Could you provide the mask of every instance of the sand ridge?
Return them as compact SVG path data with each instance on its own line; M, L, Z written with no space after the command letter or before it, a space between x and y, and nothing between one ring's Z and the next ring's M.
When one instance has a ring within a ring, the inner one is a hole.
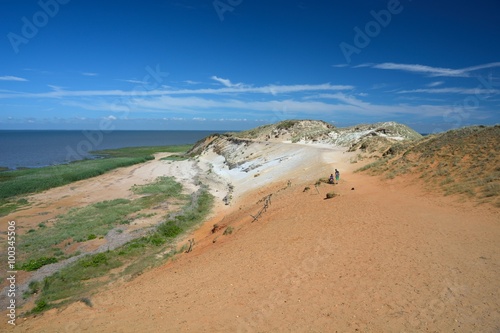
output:
M212 218L193 233L198 242L192 253L180 255L176 259L129 282L113 285L92 297L93 308L77 303L61 310L52 310L35 318L20 319L14 332L133 332L137 331L186 332L352 332L477 331L494 332L500 330L500 223L497 209L460 203L454 198L426 192L409 177L388 181L352 172L355 165L349 165L345 153L305 147L306 157L289 169L270 163L269 168L246 172L239 180L221 165L217 173L222 191L226 181L235 183L237 198L228 206L219 204ZM338 165L341 172L340 185L311 186L318 178L328 176ZM261 198L273 193L271 205L258 221L252 222L251 214L262 208ZM214 222L233 226L235 230L229 237L211 233ZM332 190L341 195L325 201L325 194ZM240 189L253 181L262 181L247 191ZM274 172L273 178L262 177ZM311 190L303 192L307 185Z

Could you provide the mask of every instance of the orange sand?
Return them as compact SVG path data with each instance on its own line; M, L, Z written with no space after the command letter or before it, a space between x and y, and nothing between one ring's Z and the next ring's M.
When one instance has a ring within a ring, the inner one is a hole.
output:
M409 178L399 178L389 181L351 172L352 165L341 163L341 183L335 186L323 184L316 190L312 184L320 177L328 176L331 167L318 159L316 166L307 171L291 170L278 181L243 194L229 207L218 207L217 214L191 235L197 242L192 253L180 255L166 265L147 272L128 282L117 283L91 297L93 308L77 302L62 310L52 310L35 318L19 319L13 332L348 332L453 332L499 332L500 326L500 212L491 206L475 206L469 203L460 203L454 198L426 192ZM252 217L262 206L261 197L273 193L271 205L258 221L252 222ZM210 231L214 222L234 226L233 235L223 236L222 230L213 235ZM325 194L334 189L340 196L324 201ZM282 190L288 178L292 180L292 186ZM311 191L303 192L304 186L311 186ZM1 329L7 328L4 315Z

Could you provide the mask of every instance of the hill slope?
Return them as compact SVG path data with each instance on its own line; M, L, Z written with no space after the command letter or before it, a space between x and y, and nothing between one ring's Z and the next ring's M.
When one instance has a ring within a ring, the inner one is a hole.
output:
M463 128L429 136L417 141L394 144L385 152L385 158L366 166L362 170L370 169L373 174L383 174L388 178L393 178L402 174L412 174L417 176L425 182L429 188L440 188L446 195L453 194L461 194L474 198L480 202L489 202L500 208L500 125L491 127L477 126Z

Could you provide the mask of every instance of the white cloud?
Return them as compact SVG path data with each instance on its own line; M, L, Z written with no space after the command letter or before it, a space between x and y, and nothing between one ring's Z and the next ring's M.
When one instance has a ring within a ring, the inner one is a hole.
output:
M0 81L17 81L21 82L28 81L27 79L19 77L13 76L0 76Z
M354 68L362 68L369 67L373 67L374 64L372 63L363 63L365 64L361 64L354 66L352 67Z
M181 82L191 85L195 85L200 84L202 83L198 81L189 80L185 80Z
M471 72L483 69L491 68L500 67L500 62L495 62L473 66L460 69L443 68L439 67L433 67L425 65L415 64L382 63L380 64L367 64L356 66L357 67L370 67L379 69L392 70L397 70L411 72L415 73L426 74L433 77L437 77L441 76L446 77L469 77Z
M433 67L424 65L414 64L407 64L385 63L380 64L376 64L372 66L373 68L391 70L398 70L419 73L427 74L431 76L446 76L455 77L466 76L464 71L460 70L445 68Z
M137 84L145 85L146 83L146 82L138 80L132 79L116 79L119 81L126 82L130 83Z
M317 91L334 91L351 90L355 87L348 85L333 85L326 83L315 85L270 85L258 87L254 87L244 86L219 88L181 89L176 90L164 89L146 90L145 88L128 91L122 90L76 90L72 91L66 90L59 90L41 93L30 93L16 92L0 94L0 98L16 98L20 97L33 98L51 98L74 97L104 97L108 96L121 97L131 100L138 97L155 96L182 95L224 95L232 93L265 94L271 94L273 95L291 93L301 93Z
M88 72L85 72L81 73L82 75L87 76L96 76L100 75L98 73Z
M344 63L343 64L339 64L331 65L332 67L337 68L341 68L348 67L349 65Z
M401 94L414 93L435 93L439 94L448 93L454 94L475 95L481 95L488 94L493 95L500 94L500 89L488 89L474 88L470 88L448 87L450 88L419 89L407 90L397 91Z
M211 79L220 83L227 87L241 87L244 85L241 83L234 84L228 79L226 79L220 78L216 76L212 76Z
M441 85L445 84L444 83L444 81L434 81L436 82L432 82L428 84L427 83L427 87L435 87Z

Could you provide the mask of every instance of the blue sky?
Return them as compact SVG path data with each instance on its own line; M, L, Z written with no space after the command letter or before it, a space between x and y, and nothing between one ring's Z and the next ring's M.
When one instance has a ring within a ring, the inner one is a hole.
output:
M393 120L406 124L421 132L431 133L474 124L500 124L500 1L454 1L392 0L388 1L222 0L105 1L81 0L0 0L1 11L0 30L0 129L98 129L105 125L117 129L196 129L239 130L287 119L320 119L338 126Z

